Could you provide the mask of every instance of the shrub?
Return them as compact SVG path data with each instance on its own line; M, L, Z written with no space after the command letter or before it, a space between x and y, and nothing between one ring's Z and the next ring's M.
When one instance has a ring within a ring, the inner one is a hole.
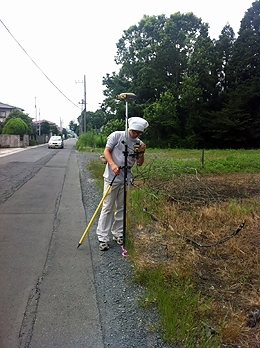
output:
M28 127L26 123L20 118L11 118L5 125L2 132L4 134L25 135L28 130Z
M81 151L88 147L97 148L102 148L105 146L106 142L106 138L105 136L101 134L97 134L93 131L89 131L89 132L84 133L78 137L76 145L76 149L80 151Z

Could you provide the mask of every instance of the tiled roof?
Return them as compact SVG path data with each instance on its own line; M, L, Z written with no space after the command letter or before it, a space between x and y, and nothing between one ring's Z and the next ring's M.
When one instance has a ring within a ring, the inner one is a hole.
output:
M38 120L33 122L34 124L38 124L43 122L47 122L51 125L57 125L55 123L44 119L40 120Z
M0 102L0 108L9 109L18 109L24 111L22 108L19 108L15 106L13 106L6 104Z

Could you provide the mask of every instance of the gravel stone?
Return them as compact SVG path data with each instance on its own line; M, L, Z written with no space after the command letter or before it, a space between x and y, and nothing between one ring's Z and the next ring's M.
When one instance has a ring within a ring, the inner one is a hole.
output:
M159 319L159 315L156 309L150 310L144 309L137 303L143 293L144 295L144 289L133 282L134 269L130 259L121 255L122 252L121 247L111 240L109 243L110 247L109 251L99 251L96 230L99 214L98 214L91 227L86 238L89 240L92 259L98 305L103 335L104 347L123 348L165 348L169 347L162 339L158 329ZM88 224L101 199L102 194L95 184L95 180L91 177L91 173L86 167L89 160L99 158L99 154L76 152L78 164L80 172L80 179L82 191L82 197L85 209L86 219Z

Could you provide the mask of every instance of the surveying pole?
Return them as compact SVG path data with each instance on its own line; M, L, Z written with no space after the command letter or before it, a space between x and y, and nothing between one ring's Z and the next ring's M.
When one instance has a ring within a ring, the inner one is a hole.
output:
M124 164L124 200L123 221L123 253L122 253L125 257L126 250L124 249L126 236L127 215L127 189L128 185L127 178L127 172L128 168L127 164L128 152L128 102L136 100L137 96L133 93L120 93L122 94L118 95L118 99L121 100L125 101L126 105L125 118L125 137Z

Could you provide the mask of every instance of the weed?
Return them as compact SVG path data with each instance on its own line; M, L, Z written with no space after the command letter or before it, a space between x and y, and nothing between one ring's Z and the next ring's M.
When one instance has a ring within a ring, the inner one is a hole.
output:
M260 207L259 199L260 171L260 158L258 150L220 150L205 151L203 167L201 163L201 150L147 150L145 163L141 168L133 167L133 184L130 190L129 223L127 233L127 243L130 247L129 254L135 266L137 281L145 287L146 293L141 302L146 306L156 306L160 312L161 324L165 340L171 344L177 344L183 348L209 348L226 347L257 348L260 334L259 322L252 328L247 325L248 317L252 310L260 307L260 277L260 249L259 229ZM101 163L92 161L89 167L101 180L104 167ZM245 221L243 228L235 233L239 225Z

